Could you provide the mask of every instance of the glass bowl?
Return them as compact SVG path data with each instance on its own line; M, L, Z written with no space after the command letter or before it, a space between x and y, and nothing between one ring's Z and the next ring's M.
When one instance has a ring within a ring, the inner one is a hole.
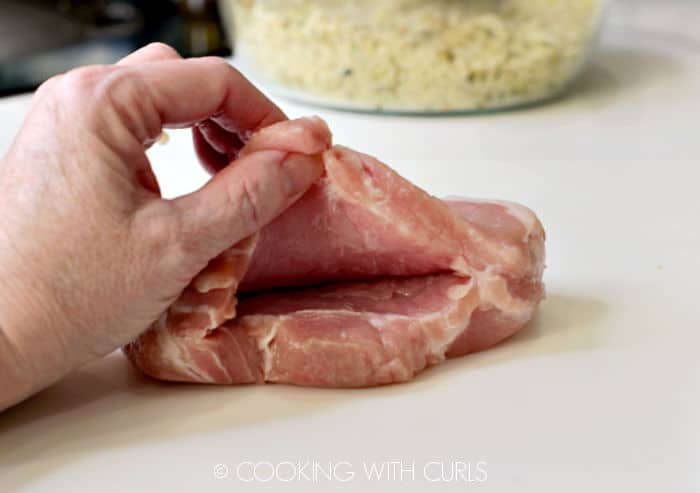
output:
M567 87L582 70L595 44L607 0L220 0L223 16L234 39L237 64L242 71L277 94L304 102L351 110L403 113L422 113L479 112L520 106L553 97Z

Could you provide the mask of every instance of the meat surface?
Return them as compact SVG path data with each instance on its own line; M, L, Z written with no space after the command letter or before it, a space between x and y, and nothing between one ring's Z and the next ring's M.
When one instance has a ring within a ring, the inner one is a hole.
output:
M213 260L176 302L146 333L124 348L129 359L146 374L164 380L229 384L272 382L325 387L362 387L409 380L423 369L449 358L485 349L510 336L530 320L543 296L544 230L532 211L514 203L460 199L443 201L430 196L375 159L342 147L332 147L323 154L326 173L299 201L254 236L244 240ZM253 135L242 152L248 153L271 149L303 153L330 136L323 122L315 118L281 123Z

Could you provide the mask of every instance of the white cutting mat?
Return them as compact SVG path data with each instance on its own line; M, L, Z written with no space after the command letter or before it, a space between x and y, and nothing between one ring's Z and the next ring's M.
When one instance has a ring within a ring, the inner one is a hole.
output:
M470 195L510 198L535 208L548 230L548 298L537 320L519 335L490 351L451 362L426 372L410 384L363 390L326 390L285 387L212 387L158 384L140 377L117 353L76 373L22 405L0 415L0 492L240 491L482 491L486 492L697 491L700 485L700 306L696 284L700 276L699 178L700 37L693 28L700 22L699 3L679 1L632 3L611 25L595 64L567 99L529 110L475 118L395 119L322 111L341 142L382 157L410 179L437 195ZM170 144L150 152L168 195L188 192L206 179L194 166L187 133L174 132ZM7 147L28 105L27 97L1 101L0 151ZM293 117L316 111L312 108L284 105Z

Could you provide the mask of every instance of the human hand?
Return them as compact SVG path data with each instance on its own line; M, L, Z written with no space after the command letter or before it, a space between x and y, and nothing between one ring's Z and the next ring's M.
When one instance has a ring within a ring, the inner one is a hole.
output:
M286 118L284 114L223 60L211 58L182 60L165 45L150 45L114 65L81 68L50 80L37 91L29 115L8 154L0 163L0 410L49 385L73 369L123 345L145 330L171 303L209 261L277 216L304 192L323 173L319 154L329 146L330 135L312 135L305 153L252 152L221 171L199 191L172 201L162 199L145 151L167 127L194 127L194 144L201 162L210 170L221 169L235 157L249 133Z

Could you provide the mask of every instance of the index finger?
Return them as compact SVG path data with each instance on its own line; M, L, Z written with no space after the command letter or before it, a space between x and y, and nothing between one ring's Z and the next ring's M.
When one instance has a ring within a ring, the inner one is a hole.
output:
M186 127L209 118L230 132L244 136L259 129L287 119L283 112L238 71L223 59L214 57L161 61L135 66L129 69L137 72L147 91L146 96L160 116L163 127Z

